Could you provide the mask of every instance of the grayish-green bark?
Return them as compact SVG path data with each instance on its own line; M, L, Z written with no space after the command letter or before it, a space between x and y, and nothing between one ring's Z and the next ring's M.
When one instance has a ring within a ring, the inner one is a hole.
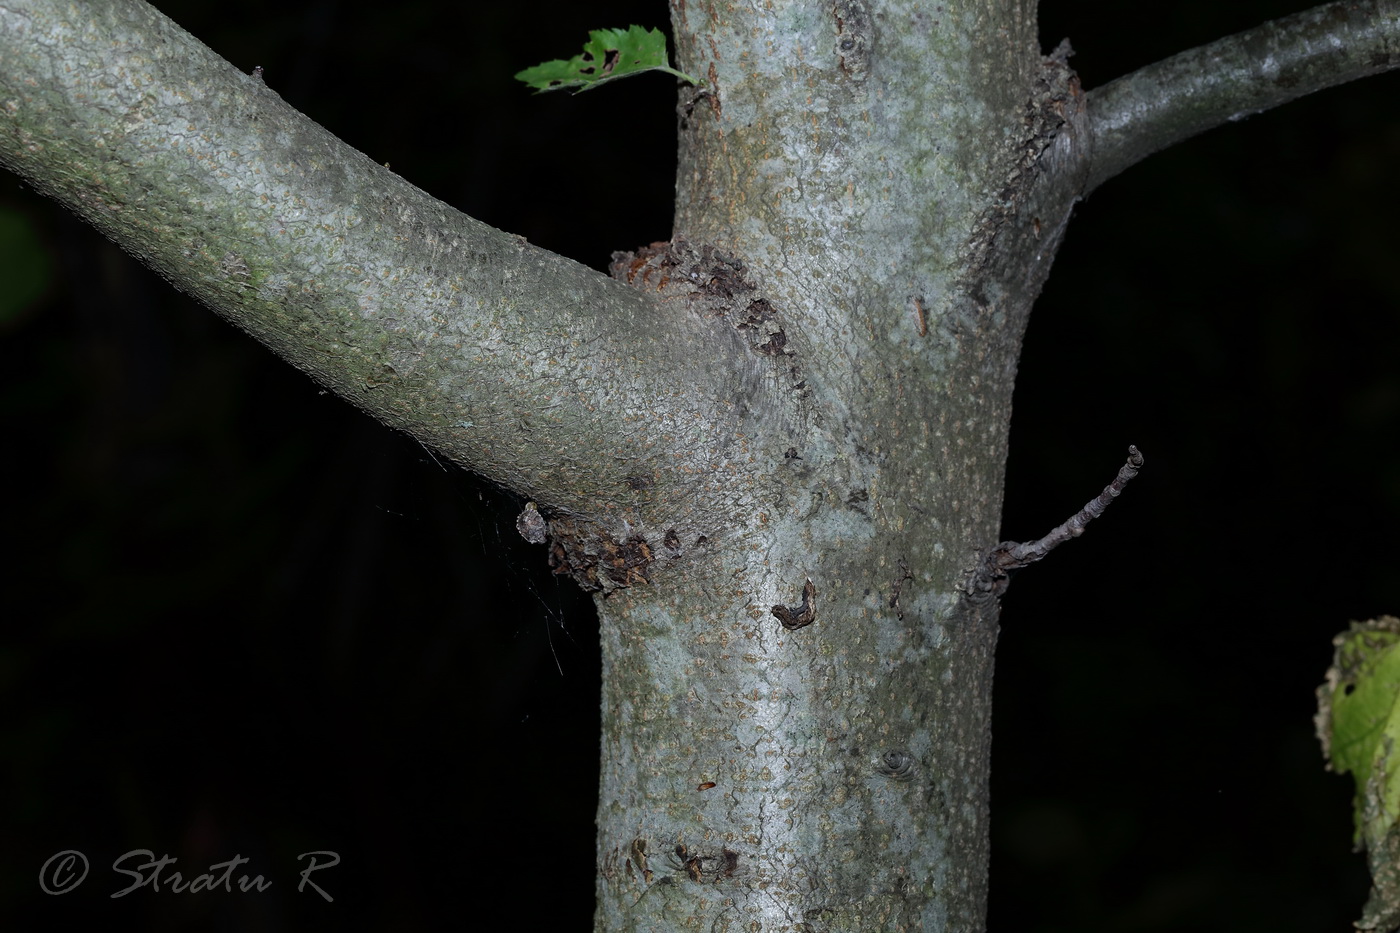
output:
M90 221L158 271L362 407L542 504L522 528L549 541L553 562L599 592L605 667L597 929L977 931L984 924L989 720L997 602L968 588L979 550L996 544L1013 376L1023 327L1077 198L1149 150L1216 121L1395 63L1394 5L1339 4L1289 25L1210 46L1227 100L1178 114L1211 79L1165 65L1086 98L1062 54L1040 55L1032 0L836 0L832 3L671 0L679 66L709 83L681 90L678 200L674 241L618 259L610 280L460 215L340 143L137 0L92 4L0 0L0 161ZM1309 56L1285 96L1264 51L1366 35L1369 53Z
M1013 180L1035 163L1057 124L1048 100L1068 97L1065 69L1039 58L1029 6L976 4L934 15L923 2L822 6L673 3L680 68L708 77L707 95L684 100L676 235L744 261L745 300L771 305L788 336L783 366L807 419L794 438L752 438L752 461L734 477L742 521L723 544L693 555L660 586L630 589L601 602L606 666L598 929L675 929L694 916L702 929L977 930L985 898L989 703L995 613L968 604L961 591L976 547L996 540L1005 448L1016 347L1042 268L998 267L992 258L996 236L1032 237L1030 218L1015 220ZM770 607L798 608L810 578L816 620L789 632ZM1064 221L1071 199L1065 197L1044 235Z
M365 410L504 484L590 518L645 505L635 486L680 482L680 502L709 482L708 466L775 410L731 329L693 316L662 317L644 294L472 220L354 151L285 103L257 77L242 74L146 3L116 0L102 4L14 3L0 5L4 161L163 275ZM639 441L629 424L663 425L674 442L666 449Z

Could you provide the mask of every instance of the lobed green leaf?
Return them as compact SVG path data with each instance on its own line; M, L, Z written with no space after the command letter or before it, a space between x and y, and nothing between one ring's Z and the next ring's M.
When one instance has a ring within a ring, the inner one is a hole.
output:
M514 76L539 92L564 89L587 90L613 80L650 71L661 71L693 84L702 84L700 80L672 68L668 58L665 35L658 29L648 30L633 24L627 29L603 29L591 31L582 53L567 61L553 60L521 71Z

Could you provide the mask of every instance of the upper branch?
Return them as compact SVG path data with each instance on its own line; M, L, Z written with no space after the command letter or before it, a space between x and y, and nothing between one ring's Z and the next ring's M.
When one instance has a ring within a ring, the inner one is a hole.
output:
M283 101L257 77L243 74L141 0L80 4L47 0L0 2L0 162L90 222L177 287L194 296L354 403L484 474L557 508L633 516L672 480L688 483L687 457L716 458L762 413L760 377L733 330L689 314L664 314L647 295L478 222L439 202L333 137Z
M1088 110L1093 142L1092 166L1085 193L1149 155L1219 124L1271 108L1312 92L1400 66L1400 0L1340 0L1192 49L1134 72L1088 93Z

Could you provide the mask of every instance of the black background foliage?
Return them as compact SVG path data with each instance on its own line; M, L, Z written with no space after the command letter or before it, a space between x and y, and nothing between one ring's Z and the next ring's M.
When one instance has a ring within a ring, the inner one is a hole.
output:
M519 928L586 930L592 902L598 663L593 609L512 531L518 499L434 460L429 452L357 413L167 286L13 179L0 189L1 233L27 223L44 250L8 246L0 400L8 442L0 686L0 927L7 929L441 929L464 918ZM1366 892L1364 865L1350 850L1348 781L1323 773L1310 719L1333 635L1350 619L1400 611L1397 565L1400 289L1394 261L1400 117L1394 76L1330 92L1211 133L1113 180L1082 206L1030 328L1017 391L1004 535L1039 536L1099 490L1134 442L1148 455L1147 470L1092 533L1016 578L1006 600L997 676L991 923L993 931L1319 930L1345 928ZM666 23L661 2L478 4L163 0L160 7L242 69L262 65L273 89L374 159L482 220L601 268L611 252L669 236L675 161L672 81L651 75L578 97L530 96L510 75L541 59L572 54L590 27ZM1070 35L1086 87L1174 52L1302 7L1292 1L1160 4L1149 19L1128 4L1055 1L1041 9L1043 46ZM130 883L110 863L133 848L174 856L187 876L239 854L274 884L262 894L111 894ZM94 867L84 887L62 898L39 894L39 867L59 849L82 849ZM320 849L344 860L323 878L334 903L297 889L298 853Z

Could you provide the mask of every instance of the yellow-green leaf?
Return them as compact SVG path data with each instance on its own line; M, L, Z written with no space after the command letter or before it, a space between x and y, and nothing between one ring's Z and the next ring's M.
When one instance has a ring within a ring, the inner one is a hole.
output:
M1355 839L1366 848L1374 885L1358 927L1363 930L1393 930L1400 926L1400 778L1400 619L1388 616L1362 623L1352 623L1350 629L1334 638L1336 649L1326 682L1319 689L1318 733L1333 770L1352 774L1357 788L1354 803Z

